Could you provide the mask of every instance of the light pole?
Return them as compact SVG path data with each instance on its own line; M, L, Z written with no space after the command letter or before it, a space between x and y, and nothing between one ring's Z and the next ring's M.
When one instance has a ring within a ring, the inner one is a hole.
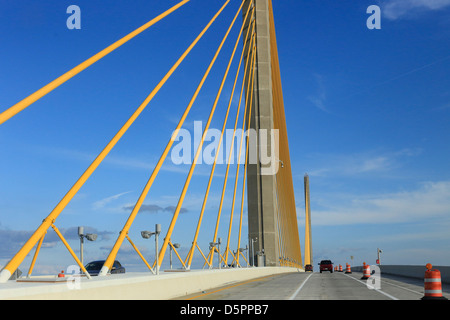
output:
M80 240L80 260L82 265L84 265L83 259L84 260L83 254L84 238L85 238L90 241L95 241L97 238L97 234L93 234L89 233L90 234L84 234L84 228L83 226L79 226L78 229L78 233Z
M155 235L155 244L156 264L156 275L159 275L159 258L158 239L159 235L161 232L161 224L156 224L155 227L155 232L147 231L141 231L141 235L144 239L148 239L153 235Z
M381 265L380 255L382 252L382 250L378 248L377 249L377 261L376 261L378 265Z
M249 259L248 261L249 256L248 251L249 253L249 248L247 244L245 248L239 248L238 250L239 254L245 251L246 251L247 261L247 268L249 265Z
M221 238L218 238L218 242L214 243L215 242L210 242L210 251L213 247L217 246L218 258L218 268L221 269L221 263L220 254L220 250Z
M254 242L256 242L258 238L256 237L253 239L251 239L251 249L252 261L251 265L254 266L255 266L255 261L254 246Z
M172 246L170 246L170 269L172 270ZM174 248L179 248L180 246L180 244L178 243L176 243L174 244L173 245Z

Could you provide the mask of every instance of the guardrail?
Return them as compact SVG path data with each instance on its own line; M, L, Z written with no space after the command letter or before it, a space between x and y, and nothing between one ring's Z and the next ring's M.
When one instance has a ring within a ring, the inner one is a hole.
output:
M424 279L424 276L426 269L425 265L381 265L377 265L380 269L382 274L401 276L418 279ZM450 266L434 266L433 264L433 269L439 270L441 274L441 282L443 283L450 284ZM356 266L352 267L352 271L362 272L362 266Z

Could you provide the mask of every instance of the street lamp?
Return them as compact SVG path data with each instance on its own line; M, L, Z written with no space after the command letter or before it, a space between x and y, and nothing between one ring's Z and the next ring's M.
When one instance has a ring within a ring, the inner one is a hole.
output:
M170 269L172 269L172 246L170 246ZM174 248L179 248L180 246L180 244L178 243L174 243L176 244L172 244Z
M380 256L380 255L382 252L382 250L378 248L377 249L377 259L376 263L379 265L381 265Z
M247 244L245 248L238 248L239 253L241 253L245 251L246 251L247 261L247 267L249 266L248 253L249 249Z
M208 243L210 244L210 250L216 246L219 248L217 248L218 256L218 264L219 262L218 268L221 269L221 263L220 254L220 250L221 238L218 238L218 242L214 243L216 242L212 242Z
M254 246L254 242L256 242L258 238L256 237L252 239L251 240L251 246L250 250L251 248L252 261L251 265L254 266L255 266L255 259Z
M161 232L161 224L156 224L155 227L155 232L147 231L141 231L141 234L142 238L147 239L151 239L149 238L153 235L155 235L155 242L156 262L156 274L159 275L159 258L158 241L158 237Z
M97 238L97 234L87 233L89 234L84 234L84 228L83 226L79 226L78 229L78 233L80 240L80 256L81 264L84 265L83 261L84 257L83 256L83 252L84 238L85 238L90 241L95 241Z

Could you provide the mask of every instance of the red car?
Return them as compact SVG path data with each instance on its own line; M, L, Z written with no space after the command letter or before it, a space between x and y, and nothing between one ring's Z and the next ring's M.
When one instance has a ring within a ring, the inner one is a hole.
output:
M333 262L332 264L331 260L323 260L319 263L320 269L320 273L322 273L322 271L331 271L329 272L333 273Z

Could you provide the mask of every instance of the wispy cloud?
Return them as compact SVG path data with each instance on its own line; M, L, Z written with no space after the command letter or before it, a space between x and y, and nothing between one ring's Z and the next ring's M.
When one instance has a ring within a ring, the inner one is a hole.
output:
M387 172L400 166L403 158L407 157L416 156L422 152L421 149L416 149L407 148L396 151L378 151L378 150L349 154L324 154L310 155L314 160L316 167L307 172L311 176L352 176L364 174Z
M314 79L317 86L317 91L315 95L311 95L306 98L316 107L321 110L326 112L330 112L327 108L325 104L327 99L327 96L324 84L323 76L318 74L314 74Z
M2 244L0 247L0 259L10 259L32 235L34 231L32 230L12 230L4 228L0 228L0 241ZM44 239L42 246L42 248L53 248L62 241L53 230L49 229ZM101 231L93 227L85 226L83 231L86 233L94 233L99 236L97 241L108 240L113 232L107 231ZM59 230L63 235L66 240L79 240L78 231L78 227L70 227L68 228L59 228Z
M347 195L346 200L342 201L331 199L320 202L323 209L314 210L314 225L339 225L362 224L383 224L411 222L418 222L437 218L441 219L442 223L450 223L449 219L450 207L450 181L444 181L440 182L426 182L421 184L418 188L408 191L369 195Z
M176 208L177 207L173 206L162 207L158 205L152 204L143 204L140 209L138 213L147 213L154 214L162 212L174 213ZM125 206L124 208L123 206L123 210L128 211L129 211L133 210L134 206ZM187 209L182 207L180 210L180 213L185 213L189 211Z
M450 6L450 0L388 0L386 1L382 1L381 4L382 11L385 17L391 20L396 20L405 17L410 17L426 11L443 9Z
M95 209L101 209L105 207L108 203L110 203L126 194L130 193L132 191L128 191L126 192L120 193L94 202L93 207Z

